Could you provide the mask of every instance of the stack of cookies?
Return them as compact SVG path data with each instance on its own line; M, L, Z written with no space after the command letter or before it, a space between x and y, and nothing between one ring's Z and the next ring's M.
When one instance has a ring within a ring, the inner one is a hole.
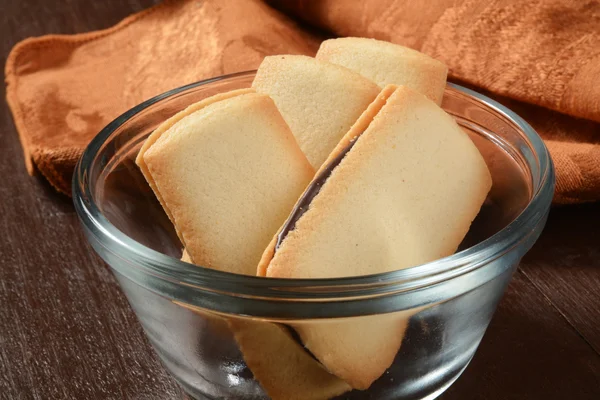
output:
M137 158L138 165L176 229L189 261L200 266L240 274L282 278L331 278L376 274L420 265L455 253L493 184L484 159L466 134L440 106L446 82L447 66L427 55L390 43L360 38L343 38L324 41L315 58L292 55L266 57L259 68L251 88L220 94L196 103L163 123L145 142ZM327 399L352 389L365 390L387 370L399 350L410 313L396 313L323 323L281 325L231 319L229 323L250 370L273 399Z

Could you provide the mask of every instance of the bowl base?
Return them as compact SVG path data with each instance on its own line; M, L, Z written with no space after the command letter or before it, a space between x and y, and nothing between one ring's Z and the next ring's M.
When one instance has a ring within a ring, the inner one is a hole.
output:
M460 370L459 370L452 376L440 387L433 392L423 397L398 397L397 400L433 400L437 398L445 392L462 374L466 369L472 359L472 356ZM176 379L176 380L182 389L182 400L213 400L214 398L199 393L188 385ZM337 399L344 399L346 395L342 395ZM361 393L356 391L352 393Z

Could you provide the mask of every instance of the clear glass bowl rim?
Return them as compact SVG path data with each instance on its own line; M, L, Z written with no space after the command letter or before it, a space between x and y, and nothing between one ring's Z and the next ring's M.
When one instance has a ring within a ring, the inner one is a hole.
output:
M245 71L204 80L173 89L143 102L122 114L110 123L90 142L76 166L72 183L73 199L76 211L84 227L105 249L136 268L138 273L179 286L184 290L197 290L243 297L247 296L278 299L338 298L348 298L348 287L361 297L377 296L384 293L401 292L426 287L464 275L486 265L491 261L509 252L525 240L538 224L542 223L550 206L554 190L554 168L548 151L543 141L530 125L514 112L488 97L469 89L449 82L448 87L463 95L474 99L484 107L503 117L521 131L529 142L538 164L539 176L537 186L535 180L531 200L518 217L496 234L471 247L447 257L425 264L395 271L364 276L321 279L287 279L265 278L235 274L192 265L149 248L129 237L119 230L104 217L94 199L94 183L89 180L90 172L96 161L96 155L109 141L110 136L133 117L149 107L186 91L225 80L252 76L256 71Z

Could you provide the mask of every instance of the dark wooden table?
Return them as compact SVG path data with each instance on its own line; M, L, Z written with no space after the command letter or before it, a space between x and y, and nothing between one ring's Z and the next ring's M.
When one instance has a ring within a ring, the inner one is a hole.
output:
M19 141L8 109L4 101L0 107L0 316L0 399L179 399L183 393L161 366L149 345L127 302L108 269L85 242L69 199L56 194L43 180L26 175ZM464 399L600 399L600 204L553 209L545 232L516 273L475 358L461 378L441 398L445 400ZM151 5L154 0L135 0L107 2L79 0L47 1L3 0L0 9L0 59L3 65L9 50L18 41L27 37L50 33L71 33L108 27L133 12ZM2 85L1 98L6 97Z

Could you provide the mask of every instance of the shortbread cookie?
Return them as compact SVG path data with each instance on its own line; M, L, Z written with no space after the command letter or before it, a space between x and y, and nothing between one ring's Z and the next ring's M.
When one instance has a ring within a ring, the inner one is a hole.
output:
M292 324L306 348L310 350L331 373L346 381L353 388L360 390L365 390L390 367L401 346L410 318L414 314L413 310L393 313L351 318L339 321L332 321L307 324Z
M264 322L229 319L229 323L246 363L254 375L272 400L326 400L351 390L350 386L342 380L331 374L316 360L293 338L287 328L278 324Z
M468 136L448 114L424 96L406 87L388 86L346 135L325 162L264 254L258 269L259 275L289 278L327 278L353 276L386 272L418 265L447 256L455 252L486 197L491 185L491 177L482 156ZM325 324L296 328L305 345L329 370L355 388L365 389L388 368L399 347L393 320L379 325L365 317L352 320L354 326L341 329L332 329Z
M142 145L136 159L136 163L139 167L148 183L152 189L172 222L173 220L172 216L166 206L157 188L145 162L143 156L148 149L169 129L183 118L213 103L233 97L249 93L254 93L254 89L241 89L215 95L189 106L184 110L176 114L164 122L149 135Z
M175 303L193 311L208 319L217 319L227 323L235 339L246 364L262 387L272 400L326 400L344 393L352 389L347 383L326 371L322 364L315 360L291 334L290 329L280 324L220 316L180 302ZM181 260L187 262L191 262L188 254L184 249Z
M272 100L268 96L248 91L237 91L210 98L191 106L166 122L154 132L140 152L137 162L164 207L192 261L198 265L235 273L254 275L262 252L273 234L285 219L298 196L315 173Z
M302 150L316 170L320 166L339 141L378 94L380 89L376 84L356 73L345 68L309 57L297 55L266 56L257 72L253 85L257 92L267 94L272 98L295 136Z
M347 37L327 40L322 43L315 58L343 66L359 73L382 87L388 84L403 85L420 92L438 104L441 104L447 76L447 66L442 62L415 50L388 42L364 38Z

